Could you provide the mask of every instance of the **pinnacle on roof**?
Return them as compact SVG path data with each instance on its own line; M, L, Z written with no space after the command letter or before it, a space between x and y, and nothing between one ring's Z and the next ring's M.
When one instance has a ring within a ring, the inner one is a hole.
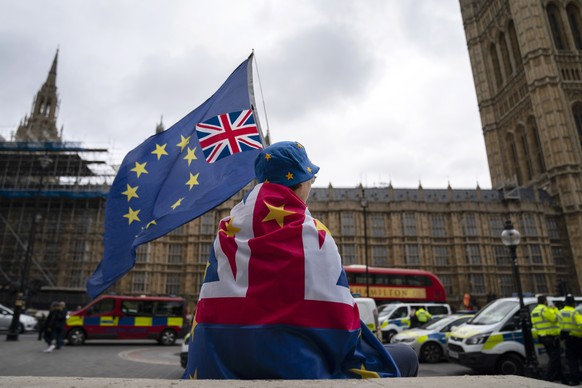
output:
M58 61L59 48L58 47L55 56L53 60L52 65L47 77L46 84L54 85L56 86L57 67Z

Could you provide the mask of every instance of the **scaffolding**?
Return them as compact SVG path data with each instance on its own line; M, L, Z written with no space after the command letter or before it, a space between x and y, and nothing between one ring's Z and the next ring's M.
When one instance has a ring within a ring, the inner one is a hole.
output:
M13 291L23 275L25 253L29 243L33 248L29 279L30 300L39 289L63 289L84 291L84 281L101 259L103 251L103 227L105 200L115 174L114 168L105 161L109 150L96 148L83 148L80 143L66 142L0 142L0 287L4 292L4 299ZM43 301L43 305L51 301Z

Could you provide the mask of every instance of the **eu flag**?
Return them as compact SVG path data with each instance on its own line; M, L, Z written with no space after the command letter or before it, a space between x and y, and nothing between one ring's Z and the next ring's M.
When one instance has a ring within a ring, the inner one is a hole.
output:
M200 216L223 202L240 190L254 178L254 160L263 147L263 139L254 110L252 82L252 54L229 77L214 95L167 130L152 136L126 155L111 187L106 203L104 245L104 255L96 270L87 281L87 293L93 298L99 295L134 266L136 248L141 244L151 241Z

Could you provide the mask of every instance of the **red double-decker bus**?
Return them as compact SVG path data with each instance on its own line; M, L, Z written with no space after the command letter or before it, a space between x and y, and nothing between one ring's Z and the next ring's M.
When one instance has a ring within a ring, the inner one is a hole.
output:
M370 297L378 301L434 302L446 302L446 294L444 286L437 276L428 271L407 269L371 267L366 271L366 266L362 265L344 265L351 292L366 297ZM366 272L367 273L368 283L366 280ZM366 290L369 288L369 296Z

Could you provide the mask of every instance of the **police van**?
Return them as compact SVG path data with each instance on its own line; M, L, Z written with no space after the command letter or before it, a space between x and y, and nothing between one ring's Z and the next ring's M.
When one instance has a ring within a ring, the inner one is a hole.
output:
M66 336L69 345L82 345L86 340L95 339L151 339L156 340L163 345L173 345L177 338L182 338L187 330L185 299L176 297L122 296L114 295L105 295L96 299L86 306L68 315L66 325Z
M394 335L410 328L411 326L411 322L410 318L413 311L421 307L434 317L449 315L453 312L447 303L389 303L379 307L379 320L383 342L388 343Z
M525 352L523 334L521 330L519 298L513 297L497 299L486 306L481 310L469 321L451 332L447 346L447 354L450 361L460 364L480 372L507 375L523 375L524 369ZM535 351L540 365L547 364L548 360L544 347L538 340L536 330L532 329ZM528 312L528 320L532 310L537 306L537 297L524 297L524 304ZM548 301L560 309L564 304L564 297L547 297ZM575 298L577 304L582 303L582 297Z
M361 321L365 323L368 328L380 339L381 339L380 327L379 323L378 312L376 305L375 300L371 298L355 297L355 300L359 310L360 316Z

